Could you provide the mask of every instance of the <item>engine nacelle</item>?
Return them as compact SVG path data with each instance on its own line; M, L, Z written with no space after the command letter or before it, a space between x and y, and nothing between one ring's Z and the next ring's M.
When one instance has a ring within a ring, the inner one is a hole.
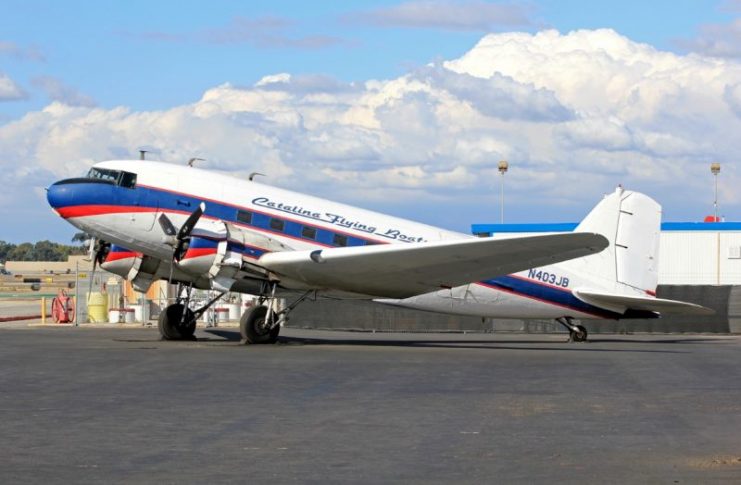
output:
M290 250L291 248L277 240L258 232L238 227L222 221L207 221L199 224L190 235L188 247L178 264L178 268L194 276L207 276L211 281L212 288L221 291L229 291L237 279L247 276L256 277L265 277L267 273L247 263L251 260L255 261L264 253Z
M116 245L111 245L110 249L105 259L101 264L101 268L131 281L132 285L137 291L144 292L148 290L155 278L158 268L160 264L160 260L127 249Z

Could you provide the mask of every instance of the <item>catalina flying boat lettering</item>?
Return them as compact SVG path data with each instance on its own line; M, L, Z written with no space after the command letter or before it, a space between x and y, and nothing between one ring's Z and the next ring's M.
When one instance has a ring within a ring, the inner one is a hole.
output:
M154 280L165 279L178 284L177 301L160 314L159 329L164 339L193 339L196 320L218 297L194 311L189 308L192 288L258 294L260 303L241 318L240 327L245 343L273 343L290 311L310 295L340 298L376 299L391 304L455 313L493 315L505 296L514 295L525 300L504 304L505 313L521 318L531 311L561 319L574 335L583 335L570 318L616 318L695 306L624 291L623 285L651 285L651 277L639 282L642 269L630 264L635 254L620 254L619 274L594 274L591 262L581 266L579 261L590 261L613 242L615 227L602 221L604 200L574 233L499 239L474 237L192 167L148 161L122 160L96 163L85 177L61 180L50 186L46 197L56 213L75 226L97 238L91 257L104 269L129 279L136 290L146 291ZM276 298L296 296L293 302L278 311ZM574 259L570 266L562 268L555 264ZM628 221L623 232L630 233L635 225ZM607 252L617 258L613 247Z

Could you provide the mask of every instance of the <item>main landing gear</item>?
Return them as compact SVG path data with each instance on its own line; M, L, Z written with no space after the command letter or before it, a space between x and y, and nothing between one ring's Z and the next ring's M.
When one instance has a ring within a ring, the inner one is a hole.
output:
M203 306L194 311L189 308L192 290L192 285L185 286L178 283L176 302L168 306L160 315L158 321L158 328L163 340L195 340L194 332L195 332L197 319L225 293L220 293Z
M588 333L585 327L581 325L574 325L572 317L563 317L559 318L556 318L556 321L565 327L569 332L569 341L578 342L582 342L587 341Z
M240 331L243 344L267 344L276 342L282 325L287 319L289 313L315 291L307 291L285 308L279 310L277 306L277 299L275 295L278 283L270 282L258 299L258 304L249 311L244 313L240 320Z

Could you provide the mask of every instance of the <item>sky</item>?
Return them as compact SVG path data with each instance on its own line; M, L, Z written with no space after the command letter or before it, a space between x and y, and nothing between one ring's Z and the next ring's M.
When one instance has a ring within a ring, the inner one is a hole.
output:
M741 220L741 136L741 0L695 1L508 1L463 0L314 2L292 1L25 1L0 0L0 181L0 240L18 242L48 239L67 243L76 230L51 213L43 189L60 178L79 176L98 160L138 157L138 148L151 149L150 158L184 164L191 157L204 158L200 166L244 177L255 170L266 174L266 183L467 233L472 223L499 222L501 181L504 186L504 222L572 222L580 220L603 195L619 185L646 193L662 203L665 221L698 221L713 212L714 184L708 165L719 161L718 194L720 213L728 220ZM496 164L505 158L511 167L502 181Z

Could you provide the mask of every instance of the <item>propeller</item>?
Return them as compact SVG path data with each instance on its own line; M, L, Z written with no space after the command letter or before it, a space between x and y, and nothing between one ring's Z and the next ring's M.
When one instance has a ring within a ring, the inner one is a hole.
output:
M93 237L90 241L89 250L89 255L88 259L92 262L92 270L90 275L88 293L88 300L89 300L92 289L95 274L97 266L104 262L111 248L111 243Z
M166 236L166 242L174 247L170 269L169 283L172 283L172 273L174 264L180 261L185 252L186 244L189 242L190 236L198 221L205 211L207 206L202 201L197 208L188 217L178 231L174 225L165 213L161 213L158 219L159 224Z

